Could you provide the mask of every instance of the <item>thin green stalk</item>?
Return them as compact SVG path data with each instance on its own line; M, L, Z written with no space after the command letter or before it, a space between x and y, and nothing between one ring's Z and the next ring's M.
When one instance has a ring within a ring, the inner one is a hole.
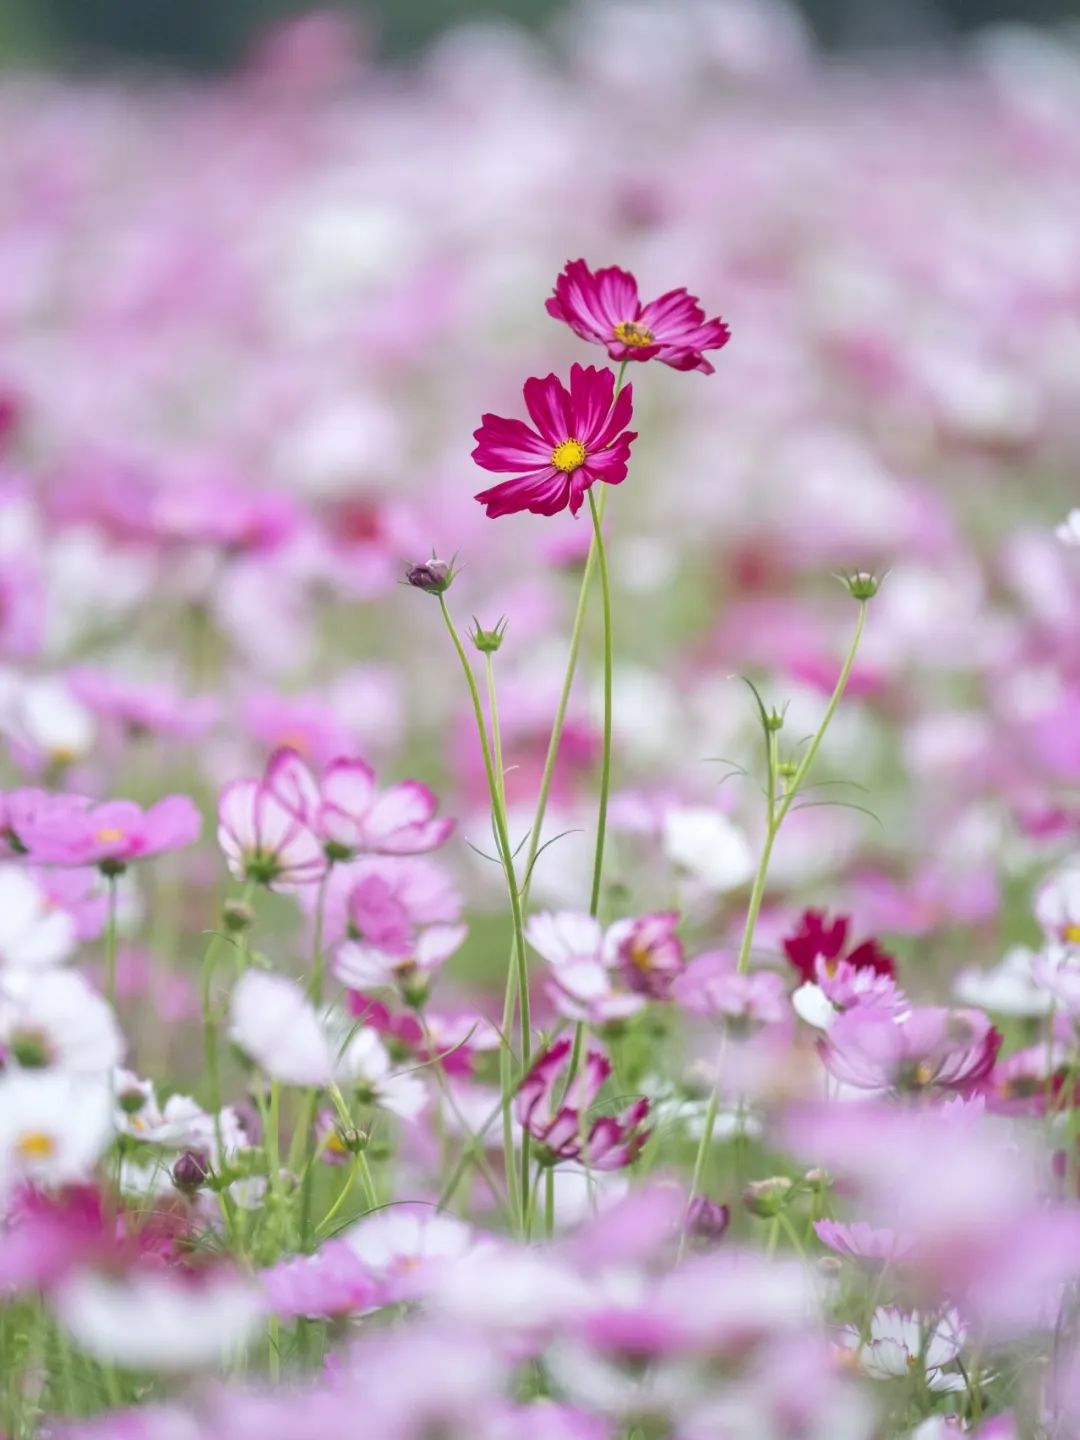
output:
M318 1092L313 1090L304 1107L302 1120L304 1149L307 1155L301 1183L301 1209L300 1224L301 1246L305 1247L310 1236L314 1187L317 1168L317 1142L315 1122L318 1111ZM321 1007L324 993L324 954L323 939L326 896L332 867L329 863L319 882L316 898L309 993L314 1006Z
M584 566L572 629L566 668L548 745L526 860L522 890L522 904L526 906L535 861L539 848L552 780L579 656L589 591L598 559L595 533ZM608 497L608 487L602 484L600 498L596 508L599 519L602 524ZM628 362L623 361L617 374L612 404L622 389Z
M531 1024L522 901L518 886L508 829L502 776L496 772L479 690L473 670L445 600L445 595L438 596L443 618L463 671L472 703L488 786L498 849L503 866L511 905L523 1068L528 1068L531 1056ZM512 1125L504 1118L504 1157L507 1174L513 1166ZM501 1066L501 1082L504 1117L509 1111L511 1100L509 1067ZM529 1172L529 1143L527 1134L523 1137L522 1170L525 1177ZM523 1218L527 1207L528 1186L526 1183L519 1197ZM497 710L493 710L491 718L493 729L498 730ZM509 1045L509 1037L504 1030L504 1048ZM508 993L512 983L508 977Z
M116 1000L118 936L117 931L117 910L118 900L116 875L110 874L107 878L107 920L105 938L105 984L106 996L110 1005L115 1006Z
M857 623L849 649L835 687L820 724L782 797L775 802L775 759L770 763L770 808L765 841L753 885L736 969L743 974L747 969L757 922L763 898L772 851L779 831L815 758L848 683L865 624L866 602L861 600ZM775 757L775 748L771 746L770 755Z
M858 618L852 640L835 687L822 719L803 757L782 796L777 800L779 771L778 754L775 732L768 731L767 823L765 839L754 879L738 956L737 971L744 974L748 967L757 922L764 895L771 855L778 833L814 760L848 683L862 635L866 616L866 601L860 601ZM698 1146L688 1205L698 1193L714 1128L719 1084L713 1086L706 1115L706 1123Z
M603 539L601 518L593 492L590 488L588 496L594 531L594 544L598 560L602 600L604 643L604 706L603 743L598 820L589 915L595 917L599 910L610 782L612 735L612 665L613 655L611 603L606 550Z

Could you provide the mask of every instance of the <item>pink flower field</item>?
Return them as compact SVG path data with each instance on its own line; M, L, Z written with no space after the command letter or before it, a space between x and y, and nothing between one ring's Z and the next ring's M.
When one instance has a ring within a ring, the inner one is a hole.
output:
M1005 26L931 54L854 59L819 54L796 14L769 0L590 0L545 35L472 23L393 68L340 15L313 13L269 32L235 73L204 79L115 68L0 78L0 1440L1072 1440L1080 1431L1080 47L1069 36Z

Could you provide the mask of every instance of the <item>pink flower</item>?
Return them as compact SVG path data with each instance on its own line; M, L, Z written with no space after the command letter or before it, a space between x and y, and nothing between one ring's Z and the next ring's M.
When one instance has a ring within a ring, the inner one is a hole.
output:
M254 881L269 888L317 882L324 875L327 863L322 847L313 833L261 780L252 778L235 781L225 786L219 797L218 814L219 818L218 839L231 871L238 879Z
M496 472L516 473L517 477L480 492L474 497L485 505L489 519L524 510L550 516L568 507L575 516L581 508L585 492L598 480L617 485L626 478L631 443L638 437L626 429L632 414L632 386L626 386L615 396L615 378L612 371L572 365L569 391L553 373L542 379L529 379L522 390L535 430L521 421L485 414L474 436L478 443L472 454L478 466Z
M179 795L167 796L146 810L133 801L121 800L96 803L80 795L53 796L16 817L9 809L12 826L32 863L71 866L96 865L107 874L117 875L132 861L185 847L197 841L203 821L192 799Z
M69 673L68 682L72 694L90 710L99 716L117 721L130 735L153 734L182 738L194 738L205 733L215 721L219 708L216 700L209 696L187 698L166 685L130 680L93 667L81 667Z
M644 1097L630 1105L619 1117L586 1118L611 1072L610 1062L598 1050L589 1050L576 1075L567 1083L572 1041L566 1037L543 1052L523 1079L517 1091L516 1110L520 1123L543 1148L550 1162L575 1159L588 1167L601 1170L619 1169L632 1163L649 1137L640 1127L649 1114L649 1102ZM555 1099L566 1086L561 1100Z
M260 1279L270 1310L283 1318L328 1318L366 1310L379 1303L380 1287L347 1243L341 1240L330 1240L314 1254L290 1257L262 1272Z
M915 1249L914 1240L910 1237L887 1228L875 1228L864 1222L857 1222L849 1225L830 1220L814 1222L814 1229L819 1239L831 1250L865 1269L878 1270L909 1257Z
M674 981L685 969L685 957L682 944L676 933L679 917L677 912L669 911L616 921L609 929L605 938L605 954L609 962L614 964L629 989L654 998L669 998Z
M763 970L739 974L733 954L715 951L705 953L692 960L683 974L676 979L673 989L674 998L691 1013L718 1019L736 1031L780 1022L789 1016L784 981L776 972Z
M674 932L679 917L673 911L618 921L606 931L594 918L573 912L544 913L532 917L526 931L530 945L551 965L553 999L562 1014L598 1025L621 1021L644 1007L647 997L666 998L683 962L682 946Z
M318 838L329 861L350 860L360 854L416 855L441 846L454 828L454 820L435 818L439 800L429 788L415 781L402 781L379 794L372 769L361 760L336 759L327 766L318 781L297 753L286 747L275 752L267 765L263 783L285 807Z
M556 281L554 295L545 304L550 315L567 323L580 338L606 346L609 357L616 362L656 359L680 371L698 370L709 375L715 368L701 352L724 347L730 338L730 328L719 318L707 320L698 301L683 288L670 291L642 306L635 276L617 267L605 267L593 273L581 259L569 262Z
M991 1076L1002 1037L981 1012L933 1007L916 1008L904 1014L870 1007L856 1007L841 1014L818 1045L819 1054L830 1073L844 1084L870 1091L920 1092L931 1089L952 1091L965 1095L984 1090Z

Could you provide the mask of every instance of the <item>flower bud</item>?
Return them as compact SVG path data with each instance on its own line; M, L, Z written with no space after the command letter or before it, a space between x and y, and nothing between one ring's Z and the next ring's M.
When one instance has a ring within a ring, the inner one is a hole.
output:
M178 1189L186 1194L192 1195L205 1184L210 1174L210 1167L208 1158L204 1152L189 1149L181 1153L174 1165L172 1171L173 1182Z
M470 633L470 638L476 649L482 653L493 653L499 650L508 624L507 619L503 616L492 630L484 630L474 616L474 629Z
M686 1232L691 1239L707 1245L717 1243L726 1232L730 1223L730 1211L728 1206L710 1201L706 1196L696 1196L688 1208L685 1223Z
M872 572L864 571L859 571L842 575L838 577L845 586L852 597L860 602L864 602L877 595L882 580Z
M808 1170L803 1177L804 1183L808 1188L816 1193L821 1193L830 1188L832 1182L829 1174L824 1168L815 1167Z
M406 572L405 584L431 594L442 595L450 586L454 577L452 565L436 559L433 554L431 560L411 566Z
M784 722L784 713L774 709L765 713L765 727L771 732L777 732L782 729Z
M775 1176L747 1185L742 1197L745 1208L753 1214L763 1218L774 1218L785 1206L793 1188L792 1181L787 1176Z
M244 902L236 899L227 899L222 906L222 922L226 931L232 934L238 934L250 928L254 920L254 913L251 907Z

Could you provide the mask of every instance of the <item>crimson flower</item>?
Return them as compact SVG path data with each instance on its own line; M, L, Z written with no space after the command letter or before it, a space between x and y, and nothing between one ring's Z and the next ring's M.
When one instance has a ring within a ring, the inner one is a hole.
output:
M617 362L656 359L680 371L698 370L708 375L715 368L701 352L724 347L730 338L730 330L719 317L707 321L698 300L681 287L642 305L635 276L615 266L592 272L581 259L569 262L556 281L554 295L545 303L549 314L569 325L580 338L606 346L609 357Z
M486 506L489 519L525 510L535 514L552 515L568 508L577 515L586 492L597 479L616 485L626 477L631 443L638 437L626 429L632 414L632 386L623 387L616 398L614 372L574 364L568 390L555 375L527 380L523 388L524 401L535 429L520 420L485 414L474 436L478 443L471 456L480 467L499 473L516 471L516 477L476 494L475 498Z
M811 982L818 980L818 961L823 961L825 974L833 974L842 960L855 969L873 969L876 973L892 978L895 974L895 962L874 938L868 938L846 953L851 919L845 916L839 916L830 921L826 911L807 909L800 918L798 929L783 940L785 955L804 981Z

